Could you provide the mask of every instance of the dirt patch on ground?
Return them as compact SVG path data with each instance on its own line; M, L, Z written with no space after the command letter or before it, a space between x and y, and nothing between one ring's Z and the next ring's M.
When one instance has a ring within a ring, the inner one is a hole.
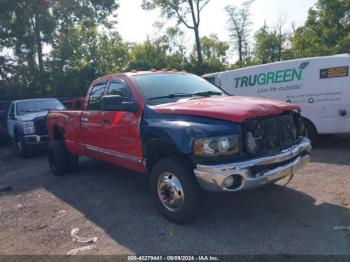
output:
M0 148L0 189L10 187L0 194L0 254L65 254L72 249L88 245L96 245L83 254L257 254L350 254L350 230L336 230L335 226L350 226L350 139L341 137L325 138L314 150L313 161L306 168L296 175L294 179L285 189L278 185L253 191L230 195L205 194L205 204L201 217L196 223L185 226L178 226L170 223L159 215L150 197L147 177L124 169L93 160L83 159L79 172L62 177L55 177L50 173L45 154L24 160L17 157L11 147ZM80 237L98 237L97 242L92 244L72 242L71 230L78 227Z

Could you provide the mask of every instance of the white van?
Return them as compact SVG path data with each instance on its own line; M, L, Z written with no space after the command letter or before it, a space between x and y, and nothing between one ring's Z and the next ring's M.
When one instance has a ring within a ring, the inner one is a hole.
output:
M250 96L281 100L296 104L301 107L306 129L311 140L315 140L318 134L331 134L350 133L350 79L349 75L350 59L350 54L344 54L334 56L306 58L256 66L247 68L205 75L203 77L212 83L220 87L228 93L233 95L244 96Z

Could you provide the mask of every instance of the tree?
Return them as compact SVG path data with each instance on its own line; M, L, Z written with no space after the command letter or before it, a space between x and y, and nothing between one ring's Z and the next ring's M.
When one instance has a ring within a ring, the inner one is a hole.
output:
M88 84L95 78L105 73L103 70L106 68L103 61L106 56L98 46L106 43L107 39L101 40L101 36L98 32L97 27L108 23L107 18L112 12L118 8L118 1L110 0L103 0L99 1L89 0L57 0L51 2L52 13L55 18L56 24L56 29L52 36L50 43L52 50L50 54L49 69L51 73L52 84L50 92L54 93L57 96L74 96L83 94ZM111 67L116 62L110 60Z
M278 42L277 40L278 50L278 56L277 61L281 61L282 60L284 55L284 51L285 45L288 39L288 33L283 32L283 28L285 23L283 18L281 16L280 18L278 21L278 22L275 27L275 35L277 36Z
M270 63L282 60L283 53L286 40L285 34L283 33L279 24L274 31L271 31L265 23L256 33L254 37L255 39L254 54L258 63L266 64L264 63Z
M229 44L228 43L224 41L220 41L217 35L213 34L209 36L205 36L201 38L203 53L204 61L211 61L215 60L225 65L227 57L227 52L229 48Z
M11 65L2 68L2 73L10 76L7 82L11 84L11 89L16 89L12 86L16 86L18 95L23 94L34 95L40 88L38 84L43 76L44 62L42 50L42 42L45 41L47 42L54 27L54 21L50 12L44 5L40 8L36 9L38 1L34 0L20 0L16 1L6 0L0 0L1 13L0 20L0 50L10 50L9 54L7 57L7 64ZM40 27L40 37L36 36Z
M154 42L149 39L142 44L134 44L131 48L130 54L129 69L132 70L141 70L141 71L153 69L161 69L166 68L166 51L163 47L159 42Z
M165 35L165 36L152 40L148 39L142 44L136 44L132 45L129 54L129 70L138 70L161 69L176 69L181 70L185 68L187 64L187 61L183 53L179 51L174 52L169 42L170 39Z
M202 48L203 54L203 64L200 74L204 73L208 73L221 71L225 70L228 65L227 60L227 53L229 49L229 44L224 41L220 41L217 35L211 35L209 36L205 36L201 37ZM195 47L194 46L190 59L193 64L193 55L195 51ZM191 71L197 71L194 67Z
M36 70L36 62L35 57L36 53L39 66L39 71L43 72L43 62L42 43L43 39L47 41L51 32L54 30L54 23L53 18L48 9L47 2L46 0L20 0L16 1L6 0L1 0L0 3L2 9L0 19L0 46L13 48L14 52L18 59L18 64L27 64L31 71Z
M186 48L184 45L184 32L177 26L175 27L170 27L166 28L164 35L159 38L155 41L161 43L166 52L167 68L182 70L185 68L188 63L186 55Z
M167 27L165 27L165 23L161 22L157 22L153 24L157 32L155 36L152 37L154 43L155 42L160 42L166 50L168 56L178 56L185 57L187 51L186 49L184 36L184 32L180 29L179 25Z
M201 12L204 8L211 0L143 0L142 7L146 10L150 10L154 9L158 7L161 11L161 15L169 19L176 16L178 24L182 24L188 28L194 31L195 37L197 56L198 66L201 66L203 62L202 51L200 39L199 29L201 16ZM189 23L189 15L191 21Z
M56 0L52 6L52 11L57 22L57 26L56 31L50 44L54 47L53 49L60 53L60 57L55 58L60 60L60 70L62 71L66 61L69 60L74 53L79 53L84 47L78 44L74 45L70 41L87 41L83 44L96 44L97 26L108 23L106 17L119 7L118 1L110 0L103 0L99 1L91 0ZM80 35L80 40L78 38Z
M319 0L315 6L309 10L308 18L304 26L299 27L296 31L292 40L292 44L295 57L303 57L323 55L328 55L340 53L350 52L350 46L349 42L350 38L349 32L350 32L350 0Z
M254 1L255 0L250 0L245 2L244 2L241 8L238 8L234 6L226 6L225 9L228 15L229 19L229 28L230 34L236 50L238 51L239 59L239 63L242 65L244 58L247 58L249 51L249 47L248 40L250 29L251 24L250 17L251 13L250 12L250 8Z
M82 26L74 26L69 29L63 42L59 42L57 47L55 46L51 53L52 60L50 65L53 71L54 93L60 96L74 96L81 95L92 80L99 76L111 73L122 72L127 69L129 57L128 50L128 46L117 32L111 32L107 34L99 33L96 27L92 27L88 30Z
M128 46L123 40L119 33L115 32L107 35L105 34L98 35L98 40L95 48L94 46L95 52L91 53L90 61L93 61L91 66L95 67L98 75L101 75L109 73L113 73L122 72L126 70L128 65L129 55L128 50Z
M31 20L34 33L34 37L36 45L38 64L40 73L43 73L44 69L43 54L42 34L45 36L49 36L54 28L54 23L53 18L49 11L49 4L48 0L32 0L33 17Z
M1 79L5 76L11 76L7 80L20 91L18 95L25 96L41 96L61 90L55 94L63 95L74 82L65 83L65 76L76 74L77 86L80 75L76 72L86 72L84 80L95 75L91 73L91 67L85 67L82 71L79 63L92 52L93 48L85 48L89 45L93 46L97 30L97 26L106 24L106 17L118 8L118 1L111 0L17 0L0 0L1 15L0 20L0 50L11 49L11 54L6 57L6 66L0 60ZM52 51L48 54L43 54L44 47Z
M164 42L165 42L168 47L167 49L168 55L179 55L184 57L186 52L186 48L184 45L184 32L177 26L175 27L170 27L166 28L165 32L162 37Z

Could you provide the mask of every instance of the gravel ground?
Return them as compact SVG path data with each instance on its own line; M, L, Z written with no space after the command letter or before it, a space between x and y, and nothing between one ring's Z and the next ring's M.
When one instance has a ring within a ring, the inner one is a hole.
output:
M296 175L293 181L285 188L277 185L253 191L227 195L205 194L205 205L200 219L194 224L183 226L171 224L159 215L150 196L147 177L130 171L94 160L84 159L79 172L62 177L55 177L50 173L45 155L37 155L23 161L13 153L12 147L0 147L0 188L11 187L12 191L0 193L0 254L66 254L69 250L87 245L74 242L70 234L73 228L80 228L78 235L86 237L99 237L93 248L83 254L270 254L308 254L319 255L350 254L350 230L335 230L336 226L350 226L350 137L323 137L321 143L315 148L312 163Z

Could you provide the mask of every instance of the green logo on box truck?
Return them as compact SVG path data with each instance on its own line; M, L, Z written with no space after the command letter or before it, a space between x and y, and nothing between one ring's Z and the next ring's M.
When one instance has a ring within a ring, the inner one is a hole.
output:
M238 77L234 79L235 83L235 88L244 87L249 87L259 85L266 85L270 84L283 83L292 82L298 80L302 80L303 72L303 71L309 64L309 62L304 62L297 68L275 71L271 72L252 75L240 77Z

